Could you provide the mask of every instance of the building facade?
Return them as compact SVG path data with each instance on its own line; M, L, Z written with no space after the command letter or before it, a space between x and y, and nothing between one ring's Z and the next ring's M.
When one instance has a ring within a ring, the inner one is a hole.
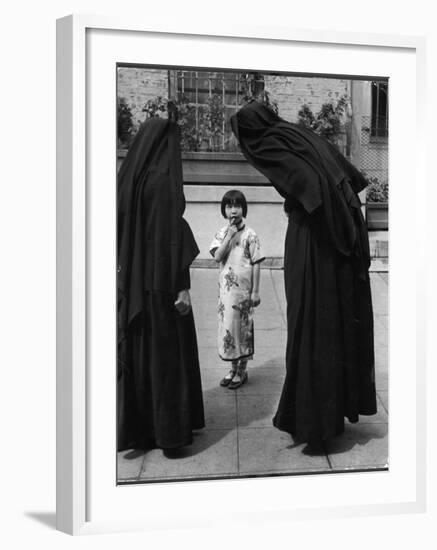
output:
M238 149L238 145L230 129L229 116L237 110L248 94L266 94L270 102L275 105L281 117L296 123L305 104L308 117L316 117L327 104L342 106L336 138L338 146L351 161L369 176L380 179L387 178L388 150L387 113L388 109L387 88L371 81L251 73L247 74L232 72L225 73L158 69L139 67L118 67L117 96L128 108L131 115L131 135L149 115L167 116L168 100L178 101L179 116L183 116L182 132L184 188L187 203L185 216L193 230L200 249L198 261L207 263L209 245L215 233L225 222L220 213L220 202L223 195L231 187L237 187L245 193L249 205L247 222L259 234L269 265L282 264L283 245L287 222L282 199L262 175L248 165ZM123 159L125 145L120 142L119 161Z

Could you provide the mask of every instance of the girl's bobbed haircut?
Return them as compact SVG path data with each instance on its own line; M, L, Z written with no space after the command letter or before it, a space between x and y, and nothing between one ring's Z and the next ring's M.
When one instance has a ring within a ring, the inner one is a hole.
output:
M246 199L244 195L241 191L235 189L230 191L226 192L222 199L221 204L221 212L223 217L226 218L226 213L225 211L226 205L236 205L241 206L242 210L242 215L245 219L247 215L247 203Z

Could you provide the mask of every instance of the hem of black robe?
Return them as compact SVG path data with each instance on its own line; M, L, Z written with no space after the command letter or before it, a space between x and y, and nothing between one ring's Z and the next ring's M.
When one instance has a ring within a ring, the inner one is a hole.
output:
M128 450L138 450L145 451L152 450L158 448L156 441L152 439L142 440L143 441L135 440L129 440L124 442L117 445L117 452L122 452Z
M117 452L133 449L138 450L144 450L144 451L156 449L163 449L161 450L171 449L172 450L181 448L187 446L192 445L193 441L192 433L190 436L182 439L177 443L174 443L170 445L163 444L159 441L149 438L142 440L131 440L122 444L119 444L117 448ZM199 430L205 428L205 423L200 423L193 426L191 430Z
M204 422L199 422L198 424L194 423L191 428L191 432L189 436L181 439L178 443L166 444L158 440L157 443L157 447L164 450L169 449L178 449L187 446L192 445L193 441L192 431L202 429L206 426Z

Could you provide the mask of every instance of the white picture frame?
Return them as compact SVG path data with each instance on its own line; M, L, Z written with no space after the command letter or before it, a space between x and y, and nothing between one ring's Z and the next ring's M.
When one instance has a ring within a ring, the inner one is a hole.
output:
M425 229L416 202L408 232L399 221L406 203L401 191L407 180L415 182L413 197L425 196L424 121L425 40L420 37L323 32L296 29L235 27L228 29L147 24L118 18L73 15L57 21L57 529L72 534L180 526L201 527L222 521L223 503L230 499L239 504L251 521L352 515L424 512L426 504L426 451L424 250L417 236ZM390 178L398 178L400 190L393 190L390 200L390 267L391 271L390 298L390 419L390 471L365 473L365 487L361 473L249 480L189 482L128 487L115 487L115 393L109 379L101 379L101 390L96 399L96 378L104 363L111 374L111 356L115 362L115 347L105 342L115 333L107 314L115 301L115 273L98 271L112 265L116 234L107 238L115 224L114 192L100 197L95 175L115 184L115 107L115 88L110 89L110 69L115 59L142 63L205 66L201 61L203 43L210 48L210 65L226 67L256 52L256 62L247 58L244 66L303 72L333 74L357 74L358 67L382 58L381 66L358 74L390 77L392 93L390 127ZM398 132L405 126L416 147L410 153L411 163L402 165L405 149ZM402 266L402 247L415 248L415 266ZM411 409L408 420L402 409L402 394L408 390ZM395 299L405 282L413 291L399 304ZM400 103L409 101L408 120L399 121ZM408 430L409 448L401 451L400 428ZM94 448L99 437L99 449L108 449L113 439L113 453L101 455ZM287 51L299 54L289 66L284 58ZM320 55L325 52L324 72L320 70ZM102 56L97 80L96 56ZM392 370L394 362L410 368ZM107 89L92 89L96 80ZM139 46L151 40L156 48ZM224 47L222 52L210 47L218 43ZM215 504L205 511L205 499ZM96 124L106 113L106 121L100 126ZM294 498L281 498L283 492ZM101 144L94 146L100 135ZM95 109L97 93L99 107Z

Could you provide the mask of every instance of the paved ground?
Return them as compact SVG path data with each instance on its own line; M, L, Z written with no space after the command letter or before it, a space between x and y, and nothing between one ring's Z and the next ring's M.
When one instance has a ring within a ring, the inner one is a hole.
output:
M283 271L276 269L261 269L261 291L262 303L256 311L255 322L255 357L249 364L249 382L235 392L219 387L219 381L228 369L217 356L216 341L216 303L217 269L192 269L192 299L197 329L206 419L206 428L195 434L193 445L186 448L180 458L169 459L158 449L146 452L125 451L118 454L118 479L123 482L152 481L178 479L227 477L374 468L386 467L388 459L388 349L387 344L388 322L388 273L372 271L371 276L375 321L376 380L379 411L374 417L362 417L358 424L347 424L345 433L331 442L326 454L310 455L305 453L305 445L294 445L291 436L274 428L272 424L284 377L284 359L286 335L285 298L283 286Z

